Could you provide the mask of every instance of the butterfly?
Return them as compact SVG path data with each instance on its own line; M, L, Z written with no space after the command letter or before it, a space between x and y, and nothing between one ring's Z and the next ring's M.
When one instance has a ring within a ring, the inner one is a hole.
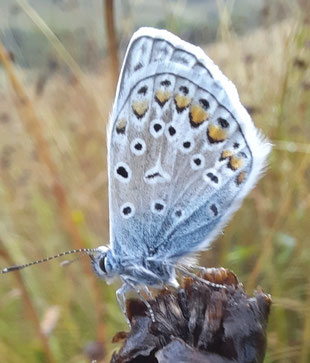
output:
M86 251L90 255L93 268L98 276L106 278L120 277L124 285L117 291L118 300L125 313L125 293L131 289L145 289L149 286L161 287L165 285L177 286L176 266L189 264L187 257L207 248L240 205L242 201L258 180L264 168L270 148L269 142L257 131L246 109L241 105L236 88L222 73L202 49L186 42L167 31L150 28L141 28L133 36L128 47L119 80L108 130L108 159L110 238L110 245L68 252Z

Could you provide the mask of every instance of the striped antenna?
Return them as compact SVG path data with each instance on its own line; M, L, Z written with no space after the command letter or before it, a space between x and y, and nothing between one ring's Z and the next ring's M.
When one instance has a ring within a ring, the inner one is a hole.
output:
M82 249L77 249L64 252L60 253L56 255L52 256L39 260L35 261L25 264L13 266L2 269L1 273L3 274L14 271L23 269L27 267L49 261L66 255L78 253L83 253L90 254L95 252L99 252L97 248L90 249L92 248L80 248Z

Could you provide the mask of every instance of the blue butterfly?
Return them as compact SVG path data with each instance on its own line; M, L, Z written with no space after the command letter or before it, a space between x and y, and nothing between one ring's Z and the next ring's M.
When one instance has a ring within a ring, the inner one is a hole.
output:
M72 253L83 252L89 253L95 273L107 279L120 277L124 285L117 291L118 300L125 314L125 293L131 289L148 291L147 286L160 287L167 285L177 286L176 269L189 266L195 253L207 248L240 205L242 201L258 180L265 165L271 146L257 131L249 115L240 102L236 88L201 49L180 39L167 31L141 27L132 37L123 63L108 131L108 151L110 222L110 245L96 248L70 251L27 264L3 269L2 274ZM149 303L143 299L152 313Z
M93 261L94 270L100 277L111 278L119 276L124 284L117 294L124 311L125 292L129 289L150 286L176 285L175 266L189 263L186 258L206 248L240 205L242 200L258 180L271 146L260 136L246 110L241 104L235 87L201 49L184 41L167 31L141 27L132 37L123 64L108 132L108 150L110 221L110 245L99 247Z

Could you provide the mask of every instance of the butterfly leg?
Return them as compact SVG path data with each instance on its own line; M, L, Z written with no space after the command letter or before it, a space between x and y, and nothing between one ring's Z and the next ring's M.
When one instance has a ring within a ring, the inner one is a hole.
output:
M155 316L152 308L148 301L144 298L140 291L135 285L123 278L122 279L124 283L116 292L117 299L120 306L126 318L128 324L131 326L130 322L127 315L126 306L126 293L131 290L135 291L146 306L149 312L152 322L155 322ZM144 286L143 289L151 298L151 293L147 287L148 286Z
M198 265L192 267L193 270L196 270L203 273L206 272L207 268L202 266L196 266Z
M155 316L152 308L148 301L144 298L139 289L136 289L136 291L141 300L143 301L147 308L149 312L152 322L153 322L157 321L155 320Z
M126 308L126 294L129 290L133 289L132 288L128 283L124 281L123 285L116 291L116 295L118 303L126 318L126 320L129 326L131 327L131 324L128 318Z
M190 277L207 285L216 288L227 289L227 287L225 285L214 283L210 281L204 279L200 277L195 274L190 272L185 268L180 266L176 266L175 268L186 276Z
M152 322L155 322L155 316L152 308L150 304L144 297L141 293L140 289L139 289L133 284L130 281L124 280L128 286L135 291L146 306L149 312ZM142 289L151 297L151 294L149 290L145 284Z
M142 289L147 295L150 299L153 299L152 293L151 292L147 286L145 284L142 288Z

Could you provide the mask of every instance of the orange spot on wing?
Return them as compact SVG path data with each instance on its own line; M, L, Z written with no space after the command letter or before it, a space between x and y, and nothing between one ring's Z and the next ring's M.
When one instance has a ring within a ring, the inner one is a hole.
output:
M176 94L174 98L175 104L176 104L176 108L178 112L181 112L190 105L191 101L191 98L186 96L184 96L180 94Z
M221 142L227 139L227 131L216 125L210 125L208 128L207 134L210 142Z
M147 100L143 100L141 101L133 101L132 106L133 111L138 118L142 118L146 113L148 109L149 105L149 103Z
M232 169L233 170L237 170L241 168L243 164L243 162L242 158L234 157L236 156L231 156L228 164L228 167Z
M190 115L190 121L192 126L196 127L198 126L210 117L209 113L204 110L201 106L197 105L193 105L191 106Z
M169 99L171 95L171 92L168 91L158 90L155 95L155 99L159 104L162 108L164 105Z
M233 155L233 152L229 150L224 150L221 155L221 159L223 160L228 158L229 157Z
M246 178L246 174L245 172L241 172L237 177L236 181L237 183L237 185L239 185L244 182L244 181Z
M127 121L126 119L122 118L123 119L119 119L116 125L116 132L120 134L124 134L126 129Z

